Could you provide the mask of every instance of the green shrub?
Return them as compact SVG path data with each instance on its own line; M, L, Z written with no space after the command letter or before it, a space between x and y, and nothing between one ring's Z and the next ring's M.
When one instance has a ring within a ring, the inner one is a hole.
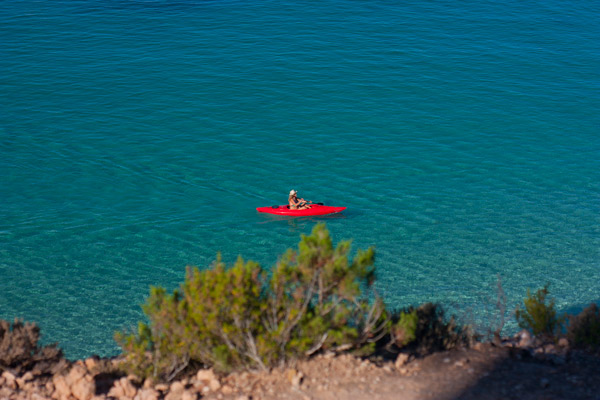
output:
M469 326L459 325L454 317L446 318L444 310L440 305L432 303L425 303L417 307L411 307L391 313L390 341L386 349L393 352L393 348L404 349L422 356L436 352L467 346L476 338Z
M240 257L232 268L226 268L219 257L212 269L201 271L196 268L188 268L186 279L179 289L170 294L161 288L153 288L143 309L149 319L149 324L140 323L137 334L117 333L116 338L124 350L127 370L142 376L151 376L170 381L191 364L199 364L223 371L251 368L263 369L282 364L291 359L303 358L322 350L339 351L351 349L363 349L379 340L387 333L389 325L384 305L378 298L371 305L364 296L363 289L369 289L374 281L374 250L360 251L349 261L350 241L343 241L334 249L329 233L323 224L317 224L309 236L303 235L297 251L288 250L274 268L270 276L255 261L244 262Z
M518 306L516 310L516 315L517 321L520 327L531 331L536 336L551 338L555 335L564 321L564 317L557 317L554 300L553 298L546 303L548 292L548 283L544 288L539 289L533 296L528 288L527 292L527 296L524 300L525 309L523 310Z
M472 339L473 335L469 326L463 326L458 324L454 316L447 319L444 310L439 304L429 303L424 303L415 310L418 318L415 334L415 340L413 343L416 352L423 355L439 351L448 350L468 345Z
M567 337L574 347L596 349L600 349L600 309L597 304L592 303L580 313L578 315L569 317L569 325L567 331Z

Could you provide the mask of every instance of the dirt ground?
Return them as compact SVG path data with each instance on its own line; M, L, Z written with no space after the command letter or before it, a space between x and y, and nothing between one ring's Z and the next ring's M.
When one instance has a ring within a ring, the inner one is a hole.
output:
M421 359L412 360L403 365L365 361L348 356L320 356L310 361L299 363L295 369L277 370L267 374L243 374L229 376L223 380L224 385L236 388L245 388L246 395L238 393L231 395L233 399L250 399L329 400L340 399L365 400L369 399L440 400L476 399L481 400L511 399L520 400L600 400L600 357L582 353L570 352L564 355L546 354L533 354L529 351L517 348L497 347L488 343L475 348L438 353ZM206 398L222 399L227 397L209 393Z

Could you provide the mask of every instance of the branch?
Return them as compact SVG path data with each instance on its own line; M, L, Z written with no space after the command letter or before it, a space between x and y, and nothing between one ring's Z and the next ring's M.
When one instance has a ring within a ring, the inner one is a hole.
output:
M173 379L184 369L189 365L189 361L190 359L189 355L186 354L186 355L182 364L177 368L167 377L167 381L169 381L169 382Z
M318 343L313 346L312 348L305 352L306 357L307 356L310 356L321 348L328 336L328 332L326 332L321 338Z
M248 329L246 332L246 341L250 349L246 353L246 355L255 361L259 366L262 370L267 370L266 366L264 364L258 354L253 336L252 335Z
M323 316L329 313L334 309L341 303L342 299L338 298L334 301L334 302L327 310L320 313L321 316Z
M291 331L299 322L305 313L312 299L312 296L314 292L316 282L318 275L314 275L312 280L310 284L309 289L303 304L301 307L300 311L293 321L288 326L284 331L282 335L286 342ZM289 316L289 309L287 314Z

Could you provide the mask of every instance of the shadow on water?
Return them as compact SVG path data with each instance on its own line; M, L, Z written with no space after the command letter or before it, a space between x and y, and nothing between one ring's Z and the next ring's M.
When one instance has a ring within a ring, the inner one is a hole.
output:
M289 223L296 224L310 222L316 223L319 222L325 222L333 220L345 219L349 217L343 213L338 213L334 214L315 216L303 216L299 217L268 214L260 215L264 219L258 223L262 224L283 221L287 221Z

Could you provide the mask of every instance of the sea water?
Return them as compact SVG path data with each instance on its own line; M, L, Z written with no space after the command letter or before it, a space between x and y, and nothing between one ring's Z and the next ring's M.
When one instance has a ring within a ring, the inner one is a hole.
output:
M143 316L140 307L153 284L173 290L184 278L187 264L207 268L220 251L228 264L241 255L268 268L318 222L326 222L334 241L354 239L353 250L376 246L377 291L392 309L429 301L439 301L465 320L485 326L493 317L498 278L507 296L507 335L516 330L513 311L527 292L548 284L560 312L571 312L600 299L600 3L561 1L357 1L351 0L299 1L25 0L0 4L0 319L23 318L41 325L44 342L58 342L69 358L118 354L113 331L132 328ZM255 207L286 203L291 188L307 199L348 208L343 214L332 217L285 219L258 214Z

